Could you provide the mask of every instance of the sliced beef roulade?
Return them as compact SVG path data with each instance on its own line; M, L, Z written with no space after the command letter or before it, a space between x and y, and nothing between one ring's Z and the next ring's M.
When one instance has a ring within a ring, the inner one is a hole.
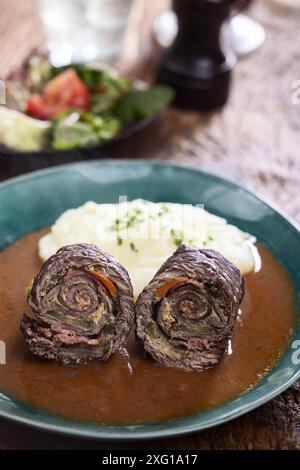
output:
M218 363L227 346L232 333L235 321L244 292L244 284L239 270L219 253L212 250L196 249L182 245L163 265L149 284L140 295L136 304L137 335L143 343L145 350L149 352L154 359L164 365L199 371L209 368Z
M21 325L21 330L32 352L40 357L74 363L83 363L92 359L107 360L111 354L123 345L127 338L134 319L134 303L132 286L127 271L111 256L103 252L93 245L84 243L67 246L61 249L44 263L40 271L35 278L27 301L33 312L33 318L24 315Z

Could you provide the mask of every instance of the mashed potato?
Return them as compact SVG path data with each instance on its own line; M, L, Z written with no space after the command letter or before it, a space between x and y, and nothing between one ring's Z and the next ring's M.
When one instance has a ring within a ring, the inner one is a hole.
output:
M130 275L136 296L148 283L162 264L176 249L182 242L196 247L214 249L220 252L240 269L242 275L251 272L255 266L254 246L255 238L228 223L223 219L211 214L200 207L173 203L155 203L139 199L130 202L124 201L117 204L98 204L94 202L88 202L76 209L67 210L57 220L48 234L41 238L39 244L39 253L41 258L45 260L55 253L61 247L70 244L83 242L92 243L107 252L115 256L127 269Z

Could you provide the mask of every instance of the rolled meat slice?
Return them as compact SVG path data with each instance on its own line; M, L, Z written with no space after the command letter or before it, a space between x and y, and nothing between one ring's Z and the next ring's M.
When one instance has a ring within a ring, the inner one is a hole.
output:
M218 363L227 347L244 293L244 282L238 269L219 253L213 250L197 249L182 245L175 252L162 266L149 284L142 292L138 298L136 305L137 336L142 342L146 351L157 361L163 365L199 371L209 368Z
M62 248L44 263L40 271L35 278L28 299L28 303L32 310L34 318L24 315L21 325L21 330L31 351L42 358L57 360L67 363L83 363L92 359L107 360L111 354L124 345L134 320L134 306L133 291L130 279L126 270L116 259L100 250L95 245L82 243L67 246Z

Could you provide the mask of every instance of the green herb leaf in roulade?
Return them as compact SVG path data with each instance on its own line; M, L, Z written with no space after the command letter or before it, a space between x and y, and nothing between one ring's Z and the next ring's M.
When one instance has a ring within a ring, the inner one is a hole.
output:
M219 253L213 250L203 250L181 245L175 252L163 265L149 284L141 293L136 304L137 335L143 343L145 349L155 360L164 365L199 371L209 368L218 363L227 347L244 293L244 282L238 269Z
M40 357L74 363L83 363L92 359L107 360L111 354L124 345L132 325L134 316L134 306L132 286L127 271L116 259L100 250L95 245L82 243L64 247L45 262L33 282L32 288L28 296L28 303L33 313L33 318L24 315L21 325L21 330L31 351Z

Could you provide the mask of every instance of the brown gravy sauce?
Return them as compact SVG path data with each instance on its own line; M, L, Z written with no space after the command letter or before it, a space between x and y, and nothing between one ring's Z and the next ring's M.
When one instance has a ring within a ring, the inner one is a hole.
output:
M37 251L38 240L47 229L24 237L0 253L0 339L6 342L6 365L0 365L0 390L10 396L52 413L74 419L113 424L152 422L189 415L218 405L242 393L258 382L274 364L286 348L295 325L295 305L293 287L285 270L267 250L260 246L259 251L262 258L262 270L258 273L248 275L246 279L246 294L242 306L242 313L237 323L232 340L232 354L226 354L219 365L212 369L201 373L183 371L158 365L151 358L145 358L141 347L136 344L133 335L128 342L129 359L125 354L117 353L106 363L92 363L82 366L68 367L35 358L28 350L19 330L19 323L23 312L28 311L25 296L25 288L41 266Z

